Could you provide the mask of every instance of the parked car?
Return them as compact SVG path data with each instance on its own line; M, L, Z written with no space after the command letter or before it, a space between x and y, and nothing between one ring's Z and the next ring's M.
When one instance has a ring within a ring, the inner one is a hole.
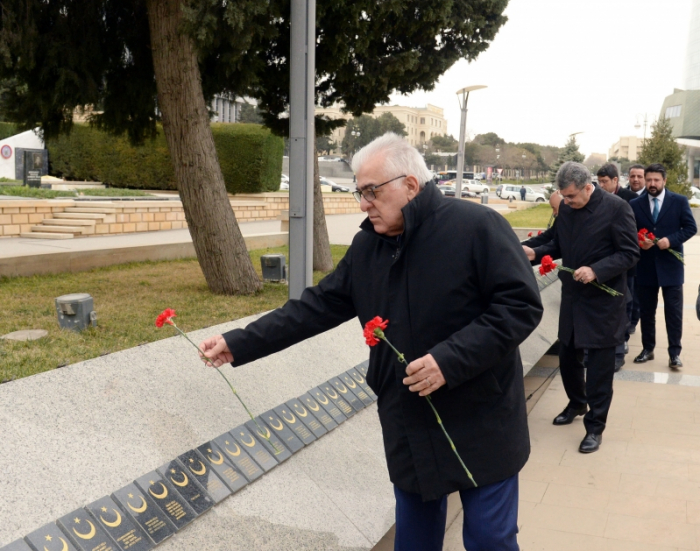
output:
M350 190L348 187L342 186L322 176L321 175L320 180L321 185L327 185L331 186L331 192L349 192Z
M515 185L505 184L501 190L500 195L502 199L508 200L512 197L516 201L521 199L520 191L521 187L520 185ZM545 195L539 192L535 192L531 187L526 187L526 192L525 201L533 201L537 203L541 203L545 202Z
M487 195L490 191L489 187L486 183L480 182L475 181L477 180L466 180L462 182L462 189L466 189L469 191L479 194L483 193Z
M289 190L289 185L288 181L281 180L280 186L279 190Z
M445 184L441 184L437 186L443 195L450 197L455 197L456 190L454 186L453 185Z

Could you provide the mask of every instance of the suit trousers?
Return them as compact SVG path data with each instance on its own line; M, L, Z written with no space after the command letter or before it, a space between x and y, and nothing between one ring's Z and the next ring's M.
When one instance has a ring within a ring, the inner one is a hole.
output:
M608 412L612 401L615 357L615 347L595 349L591 348L587 349L586 368L580 360L582 351L575 348L573 336L570 343L564 344L560 342L559 358L561 375L565 390L569 399L569 407L576 409L582 409L588 403L589 410L584 417L584 424L587 433L601 434L605 429Z
M661 287L664 303L664 313L668 343L668 350L669 356L679 356L681 351L683 304L683 285ZM640 315L642 335L642 344L645 350L654 350L656 343L656 333L655 329L659 290L659 286L646 286L638 285L638 293L640 305Z
M503 481L480 487L459 491L463 507L463 541L465 549L469 551L518 551L517 535L518 497L518 474ZM420 495L403 491L394 486L396 501L396 529L394 551L442 551L446 525L447 497L436 500L423 502Z
M636 327L640 319L640 309L636 277L628 278L628 285L631 278L633 282L633 290L631 291L632 297L632 303L631 310L628 302L628 311L629 323L631 327Z

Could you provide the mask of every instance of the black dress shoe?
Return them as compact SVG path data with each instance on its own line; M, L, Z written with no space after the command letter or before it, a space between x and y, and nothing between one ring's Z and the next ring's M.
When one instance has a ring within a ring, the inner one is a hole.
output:
M643 349L641 353L636 357L634 359L634 363L643 363L647 361L652 360L654 359L654 355L653 350L649 350Z
M669 367L673 369L678 369L682 367L683 365L681 361L679 356L671 356L669 360Z
M587 412L587 406L584 405L581 409L574 409L567 406L553 421L553 425L567 425L572 423L575 417L583 415Z
M579 453L592 453L598 451L601 443L602 443L602 434L587 433L581 443L579 447Z
M625 361L624 357L620 358L616 358L615 363L614 371L617 372L619 372L621 368L625 363Z

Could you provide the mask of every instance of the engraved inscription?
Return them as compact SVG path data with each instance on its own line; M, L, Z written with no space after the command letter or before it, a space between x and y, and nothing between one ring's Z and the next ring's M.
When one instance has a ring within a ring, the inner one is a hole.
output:
M168 503L165 508L170 515L177 520L179 520L187 515L181 504L173 500Z

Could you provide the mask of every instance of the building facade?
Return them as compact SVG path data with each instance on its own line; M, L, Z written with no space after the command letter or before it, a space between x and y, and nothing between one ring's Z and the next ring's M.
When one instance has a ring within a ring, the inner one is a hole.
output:
M608 154L608 158L616 157L619 158L626 158L632 161L636 161L640 153L644 143L644 139L633 136L625 136L627 137L622 137L614 144L610 148Z

